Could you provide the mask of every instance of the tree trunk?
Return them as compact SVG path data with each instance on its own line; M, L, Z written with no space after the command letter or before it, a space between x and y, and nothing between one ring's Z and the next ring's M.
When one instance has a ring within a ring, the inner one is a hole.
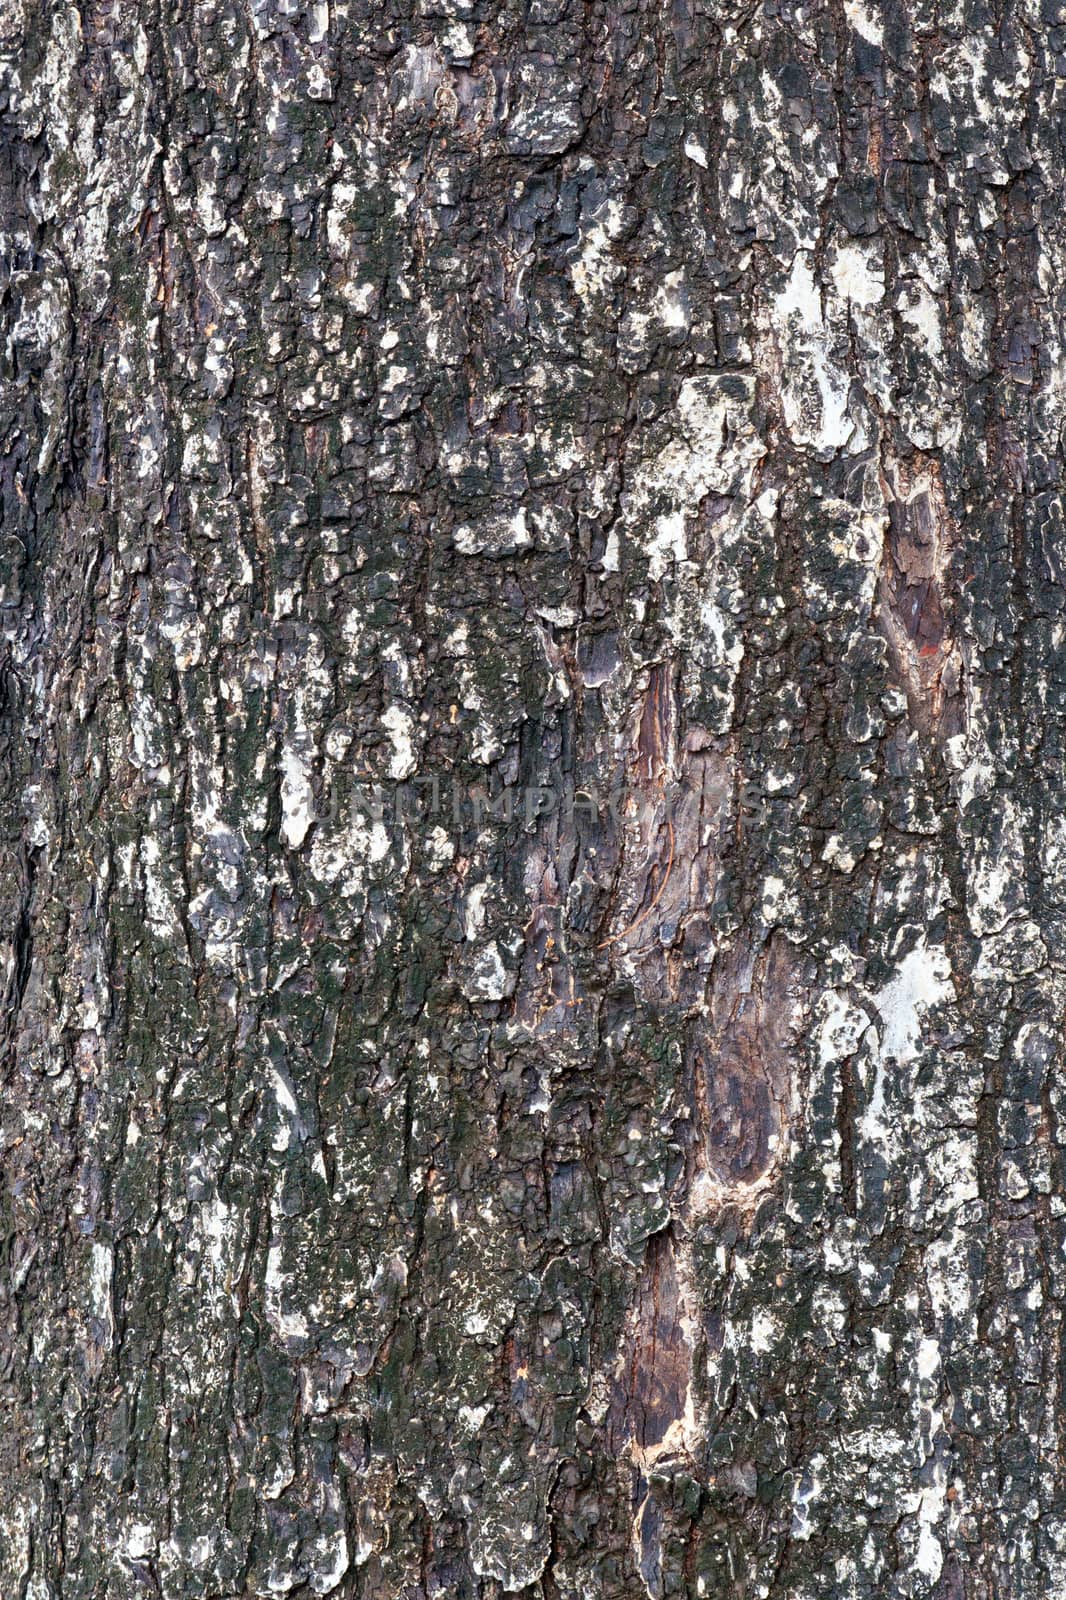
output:
M801 1600L1048 1600L1066 1593L1063 1088L1066 906L1066 541L1059 473L1064 406L1066 19L1060 6L643 3L315 0L8 0L0 14L0 493L3 497L0 862L5 983L0 1341L0 1594L24 1600L262 1597Z

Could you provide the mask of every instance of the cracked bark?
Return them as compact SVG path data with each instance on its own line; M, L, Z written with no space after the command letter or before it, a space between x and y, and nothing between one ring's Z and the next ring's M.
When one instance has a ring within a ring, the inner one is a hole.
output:
M1066 1592L1063 1365L1064 665L1064 16L1058 5L697 5L249 0L9 0L0 12L0 739L0 885L5 993L0 1308L0 1593L26 1600L352 1596L1031 1600Z

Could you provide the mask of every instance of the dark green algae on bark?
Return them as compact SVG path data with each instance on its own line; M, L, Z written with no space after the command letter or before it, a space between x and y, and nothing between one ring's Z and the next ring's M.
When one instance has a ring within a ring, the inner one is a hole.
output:
M4 946L0 1592L33 1600L302 1596L1038 1600L1066 1586L1062 1456L1062 518L1063 18L1054 6L505 4L9 3L0 16L0 493L3 505L0 838ZM418 784L418 804L374 812L356 801Z

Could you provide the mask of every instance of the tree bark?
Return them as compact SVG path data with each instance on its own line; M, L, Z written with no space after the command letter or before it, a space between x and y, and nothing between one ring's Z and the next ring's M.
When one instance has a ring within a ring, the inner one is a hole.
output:
M1063 519L1066 17L1060 4L945 4L403 0L8 0L0 15L1 889L5 994L0 1306L0 1594L24 1600L263 1597L802 1600L1042 1600L1066 1594L1063 1089L1066 905L1066 530Z

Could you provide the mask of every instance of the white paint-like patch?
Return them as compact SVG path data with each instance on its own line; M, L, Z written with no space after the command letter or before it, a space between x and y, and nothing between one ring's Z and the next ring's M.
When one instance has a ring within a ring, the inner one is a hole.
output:
M285 1077L276 1067L271 1066L271 1078L279 1113L279 1123L272 1140L273 1148L281 1153L291 1147L293 1140L294 1125L299 1123L299 1113L297 1103L291 1088Z
M727 618L720 606L710 599L703 599L700 604L700 622L704 637L713 647L709 654L712 661L737 665L743 657L743 644L736 633L731 642L727 642L726 635Z
M707 492L743 496L750 487L752 475L766 449L753 424L754 382L745 376L702 373L683 380L678 394L677 419L680 426L664 447L640 466L621 502L627 539L647 554L653 580L680 566L691 572L686 531L688 518L697 516ZM612 529L602 565L608 570L619 570L618 527ZM628 602L637 612L639 596Z
M109 1243L94 1242L92 1248L90 1280L90 1303L93 1316L103 1325L109 1344L113 1335L113 1285L114 1251Z
M387 709L381 719L392 744L393 752L389 767L389 775L394 779L404 779L416 770L417 758L412 745L412 735L414 723L411 713L395 703Z
M839 248L832 259L830 266L830 276L837 294L852 305L866 308L880 303L885 293L884 264L876 257L874 248L850 243Z
M821 292L811 266L807 251L797 251L786 287L776 299L775 309L779 317L786 322L794 316L798 318L801 326L808 331L815 331L821 328L823 320Z
M807 250L797 251L787 283L773 303L771 315L782 362L782 406L789 431L795 441L825 453L845 447L855 430L848 414L850 380L847 372L831 357L832 332L823 312L821 293Z
M229 1221L231 1209L216 1195L210 1204L205 1204L201 1211L201 1224L208 1258L216 1272L221 1272L224 1263Z
M942 352L942 341L940 312L936 301L924 285L917 283L908 284L899 297L898 307L901 318L912 327L925 355L936 356Z
M649 557L649 576L652 581L658 581L673 563L684 561L687 557L687 544L685 534L685 518L683 513L676 512L656 518L654 536L646 547Z
M195 1568L201 1568L207 1565L215 1550L217 1539L214 1534L201 1534L193 1538L188 1545L188 1555L189 1563Z
M809 1509L820 1499L822 1487L822 1473L826 1465L824 1456L818 1454L813 1457L794 1489L792 1497L793 1515L791 1534L795 1540L807 1541L814 1531Z
M844 0L845 15L850 26L864 39L869 43L879 47L883 45L883 27L879 18L873 15L857 0Z
M760 907L760 917L765 926L773 927L790 920L798 913L799 903L794 884L787 884L785 880L773 874L768 874L763 884Z
M458 1415L458 1420L460 1427L467 1436L473 1436L479 1433L485 1421L493 1409L491 1402L485 1402L477 1406L464 1405L459 1408Z
M532 536L528 527L525 508L520 506L515 512L488 515L476 525L463 523L455 529L453 537L456 549L462 554L473 555L488 553L496 556L513 553L532 544Z
M153 1526L148 1523L133 1521L127 1531L124 1546L127 1557L133 1560L141 1560L151 1555L156 1549L158 1543Z
M655 297L655 312L660 322L668 328L685 331L689 325L689 316L686 303L684 271L679 271L667 273Z
M472 887L466 898L464 913L464 932L467 940L474 940L485 923L485 901L490 884L486 881Z
M853 871L860 858L842 834L834 834L829 837L823 850L821 859L846 875Z
M852 1055L870 1024L870 1019L866 1012L851 1003L845 995L835 989L824 994L819 1003L820 1018L815 1035L819 1051L821 1065L823 1069Z
M442 827L436 826L425 839L425 848L429 866L434 871L441 871L455 857L455 845Z
M464 992L469 999L477 1001L493 1001L502 999L513 993L516 985L516 975L508 971L504 963L500 949L496 942L492 941L479 952L463 985Z
M622 273L622 266L612 257L611 244L621 231L624 213L621 203L612 198L595 214L587 228L582 231L580 254L570 266L570 275L576 292L583 300L605 292Z
M937 1240L926 1249L923 1262L930 1301L936 1316L942 1319L946 1314L960 1319L972 1310L972 1283L967 1265L966 1237L962 1229L953 1228L945 1239ZM976 1163L972 1155L968 1164L972 1171L972 1188L977 1191Z
M872 996L882 1021L881 1054L903 1065L913 1061L919 1050L923 1013L934 1005L954 998L950 964L942 946L927 947L924 936L900 963L894 977Z
M350 304L357 315L369 315L380 292L378 284L373 280L349 285L344 292L345 299Z
M939 1371L941 1358L939 1342L935 1338L923 1337L919 1342L916 1358L916 1368L919 1379L930 1379Z
M316 1594L328 1594L336 1589L349 1568L350 1560L347 1536L342 1528L317 1538L314 1542L314 1555L311 1587Z
M454 65L467 65L471 61L476 47L476 32L468 23L449 19L440 36L442 48L448 53Z
M313 792L311 782L311 766L302 745L288 744L283 749L281 759L281 778L282 832L288 846L293 849L300 849L313 820Z
M161 852L158 840L149 834L141 840L140 857L144 875L146 915L148 922L173 932L178 930L179 926L176 910L161 872Z
M930 1524L935 1518L934 1513L928 1509L930 1502L937 1502L932 1492L925 1492L922 1497L922 1502L919 1514L921 1520L915 1561L918 1568L929 1582L935 1582L940 1576L943 1565L943 1552L941 1544L933 1532Z
M769 1312L760 1310L753 1315L751 1326L751 1349L758 1354L769 1354L773 1349L778 1330L776 1321Z
M264 1288L264 1307L267 1320L277 1333L284 1338L304 1339L308 1333L308 1326L305 1318L301 1313L282 1310L282 1298L285 1287L285 1279L281 1271L282 1249L281 1244L272 1244L267 1255Z
M454 627L444 641L443 649L450 655L457 657L464 657L469 655L469 628L465 620L461 620Z

